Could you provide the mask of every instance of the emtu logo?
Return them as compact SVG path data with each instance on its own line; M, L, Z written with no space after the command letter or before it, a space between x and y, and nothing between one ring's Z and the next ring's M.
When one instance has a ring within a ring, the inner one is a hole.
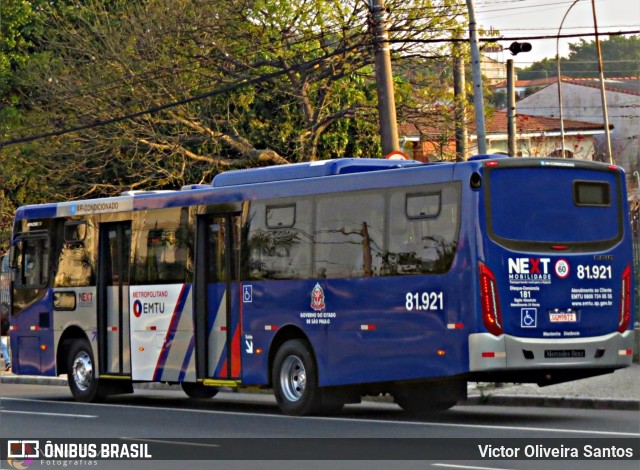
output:
M539 275L549 274L548 266L550 262L550 258L521 258L511 259L511 257L508 261L509 274Z
M7 463L13 468L17 470L24 470L30 466L40 455L39 448L39 441L35 440L9 440L7 444L8 448L7 457Z

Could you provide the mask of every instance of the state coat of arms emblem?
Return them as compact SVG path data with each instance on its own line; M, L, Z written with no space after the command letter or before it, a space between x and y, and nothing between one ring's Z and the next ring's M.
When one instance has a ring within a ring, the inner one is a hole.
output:
M325 304L325 297L324 292L321 286L317 282L312 291L311 296L311 303L310 305L313 310L318 311L325 309L326 305Z

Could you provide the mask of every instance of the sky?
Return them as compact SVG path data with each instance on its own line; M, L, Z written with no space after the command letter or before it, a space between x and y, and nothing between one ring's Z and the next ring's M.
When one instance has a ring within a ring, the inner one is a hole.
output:
M561 34L594 34L594 25L592 0L475 0L476 19L478 26L486 29L493 28L499 30L503 37L548 36L557 36L562 22ZM608 31L619 31L640 30L640 0L595 0L598 31L600 35ZM489 54L489 57L502 61L512 58L516 67L525 67L536 61L546 58L555 58L557 43L555 39L529 40L532 45L532 51L512 56L509 51ZM561 57L567 57L569 53L569 42L575 43L580 42L580 37L559 40L559 52ZM506 49L513 41L498 42ZM595 36L585 36L584 40L593 41ZM567 15L563 24L562 18ZM609 38L605 36L600 40Z

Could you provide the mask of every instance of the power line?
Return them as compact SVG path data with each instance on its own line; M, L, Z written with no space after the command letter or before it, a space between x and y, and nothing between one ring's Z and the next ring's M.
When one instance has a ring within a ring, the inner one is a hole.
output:
M183 62L178 69L177 64L146 70L138 74L128 74L117 78L94 84L80 89L76 89L57 96L59 100L76 96L81 96L89 98L98 97L98 93L105 94L124 87L143 84L155 80L163 80L186 73L197 73L197 64L204 65L213 58L203 56L191 61ZM318 46L315 50L306 51L310 54L351 40L364 32L366 37L367 30L363 30L363 23L366 24L364 16L360 14L355 17L355 21L346 27L339 25L315 34L302 33L293 35L272 51L276 54L298 44L303 44L320 40L327 37L336 36L335 40ZM259 64L246 64L246 70L255 69ZM143 100L134 100L127 103L130 108ZM429 31L433 34L440 33L446 30L440 29ZM354 44L346 50L356 47L361 47L361 44ZM258 49L262 46L258 44L254 46ZM100 112L98 108L93 114ZM45 123L38 127L46 127ZM354 34L343 36L350 32ZM163 93L164 97L170 93ZM31 125L30 130L35 129ZM407 41L408 45L412 41ZM102 111L107 111L103 107ZM109 107L109 111L114 110Z
M502 37L481 38L477 39L481 42L514 41L537 40L546 39L569 38L578 38L595 36L595 33L582 33L578 34L564 34L531 36L509 37L500 36ZM389 42L395 42L436 43L448 42L451 43L457 42L464 43L470 42L468 38L440 38L438 39L390 39ZM627 31L607 32L599 32L598 36L619 36L635 34L640 34L640 30L631 30Z
M144 71L133 75L129 74L113 79L97 83L85 88L66 93L58 98L62 98L88 94L94 91L107 92L128 86L141 84L155 79L168 78L187 72L196 72L195 66L213 60L211 57L201 56L189 61L183 63L181 68L176 68L176 63L170 65ZM300 39L286 44L274 49L274 53L280 50L285 50L292 46L309 42L314 41L328 33L323 33ZM323 50L323 48L334 46L345 40L345 37L318 47L306 52L309 54ZM255 64L246 64L246 70L254 69L260 65ZM255 44L257 49L266 44ZM346 37L347 40L357 36ZM346 30L353 29L356 27L351 27ZM138 52L145 52L143 49Z
M182 68L176 70L175 66L171 66L148 70L136 75L129 75L116 79L92 85L91 88L87 88L68 93L64 96L88 95L101 87L116 83L115 85L98 91L106 92L123 87L143 83L155 79L160 79L169 78L180 74L196 71L190 65L194 65L208 59L207 57L201 57L196 60L182 64ZM287 40L294 39L293 41L289 41L275 50L289 48L293 45L314 41L324 37L352 30L357 33L362 26L361 22L365 21L364 15L361 13L355 16L354 21L346 30L341 25L337 25L333 28L316 34L309 35L302 33L298 35L294 34ZM397 39L393 42L399 43L438 42L449 42L452 40L441 40L443 41L431 40ZM412 8L396 9L400 11L407 10L412 10ZM443 8L439 6L432 8L437 9ZM421 18L423 19L432 18L432 16ZM340 39L333 43L339 43ZM324 46L319 46L318 50L322 48ZM259 44L255 47L260 48Z
M31 136L0 142L0 148L20 143L24 143L45 138L58 136L70 133L94 128L116 123L146 115L154 114L167 109L222 94L231 92L244 87L268 81L293 71L298 71L311 68L329 58L343 53L352 49L351 47L341 50L335 51L321 58L309 61L303 64L283 69L256 77L252 79L245 79L240 82L224 87L190 97L164 104L148 108L144 110L108 119L95 121L91 123L83 125L70 127L50 132L32 135Z
M197 73L195 65L199 63L204 65L208 61L214 59L206 57L201 57L196 60L185 63L183 67L179 68L168 66L148 70L136 75L126 75L119 78L110 80L77 90L71 91L57 96L58 101L77 96L81 96L94 99L111 91L160 79L169 78L190 72ZM351 51L355 48L362 48L363 42L354 42L346 46L337 47L332 53L323 52L325 48L332 47L351 42L355 39L362 39L361 31L355 31L354 34L340 37L334 41L326 43L308 51L307 54L313 55L320 51L325 53L319 60L323 60L332 56ZM316 41L323 36L333 36L332 32L325 32L305 37L301 35L296 41L284 44L272 52L285 51L289 46ZM273 67L271 63L264 62L256 64L245 64L244 73L263 67ZM142 102L153 98L146 97L136 100L131 100L126 104L130 108ZM173 93L164 91L161 95L156 94L155 99L163 98ZM94 110L93 114L103 111L113 111L113 106L108 109L103 108ZM344 33L356 30L356 26L338 31ZM18 133L28 127L24 126L13 130ZM43 124L35 128L46 128L47 124ZM35 126L31 125L27 128L33 132ZM300 70L305 68L303 63ZM128 115L137 113L126 113ZM104 121L93 121L94 123ZM145 110L140 112L144 114Z
M0 148L13 144L27 142L42 138L57 136L72 132L89 129L115 123L149 114L156 113L165 109L224 93L230 92L246 86L270 80L293 70L302 70L307 67L304 63L286 70L281 70L250 79L245 79L241 82L208 92L139 111L122 115L114 118L94 121L90 123L49 132L37 134L27 137L0 142ZM184 68L180 70L171 69L171 67L163 67L155 70L146 71L139 75L122 77L122 80L128 82L105 89L99 90L101 86L115 83L118 79L95 85L92 89L80 90L70 95L90 95L94 90L104 92L133 84L138 84L155 79L169 77L183 73L196 71L191 68ZM479 41L486 42L544 39L569 38L577 38L594 36L593 32L592 33L572 34L514 37L480 38ZM468 39L445 38L433 39L424 39L411 38L407 39L389 39L393 43L405 43L410 44L468 42ZM332 56L348 52L359 45L353 45L336 51L322 58L307 63L317 63ZM326 31L312 36L301 35L298 40L300 44L318 39L326 36ZM634 34L639 34L640 30L630 30L606 33L600 33L601 36L614 36ZM333 33L330 30L329 35L352 30L359 30L362 25L353 25L346 29L342 29ZM290 47L294 43L283 44L280 48ZM345 40L342 38L335 41L336 44ZM194 65L202 59L193 61ZM323 46L319 46L317 50L322 50ZM252 66L248 64L249 70ZM144 76L148 74L152 76Z

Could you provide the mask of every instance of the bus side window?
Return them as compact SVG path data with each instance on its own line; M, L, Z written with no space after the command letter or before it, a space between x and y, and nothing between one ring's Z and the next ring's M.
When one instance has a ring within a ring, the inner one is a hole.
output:
M67 221L64 226L64 243L60 249L54 282L54 287L81 287L95 285L95 257L94 252L95 234L94 225L85 221Z
M460 213L460 187L454 184L429 186L424 192L408 193L396 191L391 194L390 203L389 236L386 271L390 274L401 275L437 273L444 273L448 271L453 261L457 243Z
M169 209L153 210L139 215L134 227L133 250L132 285L183 283L191 281L193 270L193 253L191 241L193 237L193 223L187 208L167 208Z
M250 212L248 236L249 257L245 270L245 278L254 280L263 279L305 279L309 277L311 272L311 254L312 242L311 229L312 203L310 199L301 198L295 201L289 200L280 200L272 204L258 203L252 204Z
M317 198L315 234L315 272L318 277L338 278L343 277L371 277L380 275L383 261L385 198L384 194L368 192L353 193L355 194L324 196Z
M26 237L16 244L17 255L17 274L16 279L17 285L21 287L39 288L47 286L49 265L49 244L47 238L43 237Z

